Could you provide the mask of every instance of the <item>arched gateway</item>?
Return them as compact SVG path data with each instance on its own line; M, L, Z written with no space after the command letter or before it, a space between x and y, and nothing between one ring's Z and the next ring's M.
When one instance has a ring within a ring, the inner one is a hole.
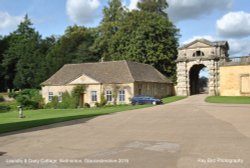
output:
M177 85L176 89L177 95L183 96L187 96L199 93L198 83L199 81L199 73L202 68L207 67L209 75L208 86L208 91L209 95L219 95L219 66L225 62L228 58L228 53L229 47L227 41L220 41L212 42L205 39L199 39L183 46L178 49L177 68Z

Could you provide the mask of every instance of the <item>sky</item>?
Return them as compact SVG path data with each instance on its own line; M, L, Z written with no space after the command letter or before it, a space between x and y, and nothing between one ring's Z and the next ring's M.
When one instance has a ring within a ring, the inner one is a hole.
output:
M169 7L166 11L170 19L180 30L180 35L179 42L180 46L198 38L205 38L211 41L221 40L225 40L229 42L230 50L230 56L246 56L250 54L250 0L168 0ZM45 37L52 35L62 35L67 27L75 24L88 27L94 27L98 26L102 17L102 10L104 6L107 6L109 0L0 0L0 35L6 35L15 30L20 22L26 14L31 18L34 28ZM123 5L127 7L130 11L136 9L136 5L139 0L122 0Z

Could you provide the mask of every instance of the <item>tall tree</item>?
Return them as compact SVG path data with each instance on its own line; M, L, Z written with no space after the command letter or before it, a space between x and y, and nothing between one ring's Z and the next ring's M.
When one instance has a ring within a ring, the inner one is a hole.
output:
M6 50L7 50L9 43L9 37L7 36L4 37L0 36L0 79L4 79L4 75L6 74L4 74L2 62L4 57L3 55ZM4 81L6 80L0 80L0 91L4 91L5 90L7 86L6 87L7 83Z
M178 37L178 29L165 17L154 12L140 11L134 10L127 15L121 24L117 33L113 36L111 46L111 54L113 60L120 60L122 59L135 61L153 65L157 69L167 76L174 78L175 74L175 60L177 55Z
M120 0L110 0L107 7L104 7L103 11L103 15L104 15L100 25L98 28L98 36L92 48L96 53L102 57L102 59L106 60L110 60L110 50L109 52L110 46L110 41L113 35L118 31L120 22L121 22L126 14L126 10L124 9Z
M47 73L48 75L52 75L56 71L65 64L70 63L94 62L95 62L101 59L90 51L90 47L93 45L96 34L95 30L85 28L85 27L78 26L74 25L76 26L68 27L66 30L64 35L58 39L57 43L50 50L46 58L48 72Z
M41 38L38 32L35 31L30 20L26 14L23 21L18 25L17 30L13 32L10 36L10 43L8 50L4 53L3 66L5 70L5 78L8 82L8 87L11 88L15 87L16 88L33 88L39 86L39 80L36 75L40 67L41 55L39 52L39 45L41 41Z
M155 12L166 17L167 17L167 13L165 12L166 8L167 10L168 4L166 0L143 0L139 1L137 5L140 10L150 12Z

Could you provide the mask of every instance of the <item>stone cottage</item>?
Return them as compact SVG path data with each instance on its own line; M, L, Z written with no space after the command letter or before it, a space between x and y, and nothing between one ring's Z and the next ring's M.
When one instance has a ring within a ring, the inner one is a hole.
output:
M119 104L126 104L130 103L131 98L136 95L142 95L153 96L158 98L162 98L166 96L172 95L173 89L173 83L157 70L150 65L135 62L125 61L112 61L110 62L87 63L75 64L66 64L47 80L41 84L42 88L42 95L46 103L50 102L54 96L58 96L60 101L62 100L62 96L63 92L71 92L73 88L77 85L81 85L85 86L85 90L82 94L80 98L81 106L85 103L91 104L89 106L94 106L96 102L100 102L100 95L103 94L109 104L113 104L115 100Z

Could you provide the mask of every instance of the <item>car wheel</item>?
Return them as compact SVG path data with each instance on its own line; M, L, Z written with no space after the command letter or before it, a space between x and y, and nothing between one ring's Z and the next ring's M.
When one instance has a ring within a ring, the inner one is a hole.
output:
M157 104L156 101L153 101L152 104L155 105Z

